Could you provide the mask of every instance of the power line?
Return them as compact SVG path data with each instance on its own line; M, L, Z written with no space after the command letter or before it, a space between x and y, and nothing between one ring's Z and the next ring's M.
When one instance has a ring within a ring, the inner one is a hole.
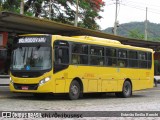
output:
M143 9L143 8L131 5L129 5L121 3L121 5L122 5L133 8L145 11L145 9Z
M140 5L144 7L149 6L158 7L159 9L160 6L159 5L155 5L154 3L154 5L150 3L149 4L145 3L145 4L142 2L137 2L133 1L125 0L125 3L131 3L136 5Z
M150 30L147 31L158 37L160 37L160 35L155 33L156 32L154 32Z
M110 6L115 4L116 3L113 3L105 5L106 6Z
M143 8L139 6L134 5L126 4L121 3L121 5L129 7L140 10L145 11L145 7ZM148 12L156 14L160 14L160 9L158 12L158 9L149 8Z

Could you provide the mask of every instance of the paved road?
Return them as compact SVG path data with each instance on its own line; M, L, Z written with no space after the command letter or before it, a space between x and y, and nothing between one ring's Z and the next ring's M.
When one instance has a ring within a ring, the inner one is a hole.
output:
M107 94L106 96L100 97L93 96L91 95L87 95L82 99L77 100L73 101L68 100L63 96L49 96L45 99L37 99L30 94L12 93L9 92L9 88L7 87L0 87L0 110L9 111L13 110L14 111L65 111L160 111L160 83L157 88L156 86L152 89L134 92L132 97L128 98L117 98L112 94ZM147 118L149 119L153 119L153 118ZM159 118L155 118L154 119L158 119Z
M160 110L160 85L157 85L159 86L152 89L134 92L132 97L130 98L117 98L112 94L108 94L105 96L100 97L90 95L86 95L83 99L72 101L66 99L65 96L48 96L47 98L43 99L37 99L31 94L14 93L10 93L8 87L0 87L0 110L49 110L108 110L136 110ZM15 106L17 107L12 107Z

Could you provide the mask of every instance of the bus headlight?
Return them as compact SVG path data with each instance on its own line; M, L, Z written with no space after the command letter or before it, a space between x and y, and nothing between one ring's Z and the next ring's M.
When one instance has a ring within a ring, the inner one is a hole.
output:
M10 76L10 82L13 86L13 81Z
M51 78L49 77L47 77L45 78L41 80L40 79L39 86L40 86L45 83L49 81Z

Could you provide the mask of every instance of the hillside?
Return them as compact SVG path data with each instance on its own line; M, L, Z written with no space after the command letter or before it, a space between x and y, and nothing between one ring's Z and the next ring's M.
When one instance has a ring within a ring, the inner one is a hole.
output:
M132 38L140 39L144 39L144 22L132 22L130 23L120 24L118 28L117 29L117 33L118 35L127 37ZM160 24L152 23L148 22L148 39L151 40L156 41L160 41ZM113 26L112 28L108 28L104 30L103 31L103 32L113 34Z

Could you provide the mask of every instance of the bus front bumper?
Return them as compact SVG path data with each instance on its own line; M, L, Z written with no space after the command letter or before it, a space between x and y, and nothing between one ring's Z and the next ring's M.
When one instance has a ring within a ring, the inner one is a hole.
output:
M27 84L21 83L23 84L15 83L11 83L10 81L10 91L13 92L22 92L26 93L24 92L29 93L54 93L55 91L55 89L53 88L55 88L53 83L51 82L53 81L49 81L41 85L39 83L33 84Z

